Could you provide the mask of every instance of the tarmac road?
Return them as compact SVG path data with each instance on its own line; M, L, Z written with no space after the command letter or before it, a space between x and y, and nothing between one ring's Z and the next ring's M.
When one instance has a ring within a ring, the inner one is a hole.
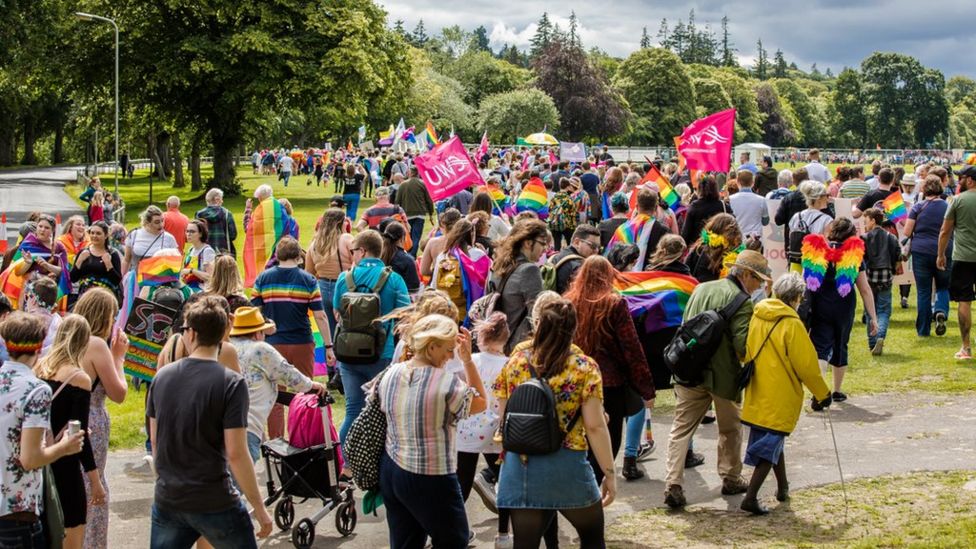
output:
M5 213L7 217L8 240L15 242L19 226L31 212L37 211L53 215L60 214L63 220L72 215L84 213L75 201L63 191L65 183L76 180L76 171L83 166L62 166L47 168L29 168L0 172L0 213Z

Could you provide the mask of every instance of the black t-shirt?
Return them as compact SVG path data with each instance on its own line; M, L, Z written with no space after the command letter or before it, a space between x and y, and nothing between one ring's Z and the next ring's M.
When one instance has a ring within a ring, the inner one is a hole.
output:
M408 292L414 292L420 290L420 281L416 263L413 257L399 247L391 259L390 266L394 272L400 275L403 279L406 285Z
M363 174L357 173L352 177L345 177L343 180L343 194L361 194L361 187L365 177Z
M601 239L601 247L605 249L613 235L619 226L627 222L627 218L619 218L613 217L604 220L599 223L598 228Z
M158 476L155 487L155 502L164 508L191 513L224 511L239 504L239 494L232 484L224 447L224 429L246 428L249 403L248 389L244 377L211 360L186 358L162 368L151 383L146 415L156 420L155 468Z
M882 201L897 190L893 188L886 190L880 189L872 190L866 193L857 204L857 208L862 212L875 206L878 202Z

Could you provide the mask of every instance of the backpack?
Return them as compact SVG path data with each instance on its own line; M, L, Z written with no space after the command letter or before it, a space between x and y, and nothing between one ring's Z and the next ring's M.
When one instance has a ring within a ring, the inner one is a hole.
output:
M703 382L703 373L711 359L715 355L722 340L726 335L729 320L750 297L741 290L730 303L720 310L707 310L684 322L678 329L671 341L664 349L663 361L681 383L688 386L697 386Z
M438 271L437 275L436 288L446 293L453 303L457 306L458 310L459 318L466 318L467 301L464 291L460 263L457 258L449 253L444 253L438 261Z
M557 291L558 269L568 262L574 260L583 260L581 256L574 254L569 254L553 264L552 258L543 265L540 270L543 284L543 290Z
M339 321L333 350L338 360L350 364L372 364L379 360L386 341L386 329L376 321L381 315L381 302L379 294L392 272L391 268L385 267L375 285L371 288L360 285L355 285L355 290L341 295L339 311ZM355 283L353 271L348 271L347 282Z
M566 434L571 431L582 414L581 410L577 412L567 426L565 432L561 428L556 408L556 400L554 392L546 379L540 377L533 366L528 365L532 378L516 387L510 396L506 405L502 426L502 443L505 451L525 455L542 455L554 453L560 449Z
M810 232L809 224L805 221L801 211L798 215L798 230L789 232L788 263L802 263L802 246L803 240ZM819 219L826 214L817 211L818 216L814 217L811 223Z

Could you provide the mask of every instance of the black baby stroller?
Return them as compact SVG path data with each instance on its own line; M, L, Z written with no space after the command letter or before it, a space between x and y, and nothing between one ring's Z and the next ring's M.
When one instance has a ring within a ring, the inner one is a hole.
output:
M352 533L357 523L357 517L352 485L338 482L340 471L338 455L339 448L331 433L331 424L327 406L335 401L327 394L317 399L317 406L321 411L325 442L308 448L296 448L283 438L277 438L262 444L261 451L266 463L268 495L264 502L267 506L280 499L274 509L274 521L282 531L291 528L295 518L294 499L300 499L299 504L315 497L323 502L323 508L311 517L301 519L292 530L292 541L295 547L300 549L309 548L314 541L316 524L335 509L335 525L338 532L345 537ZM288 406L296 395L279 391L277 402ZM275 477L281 487L276 487Z

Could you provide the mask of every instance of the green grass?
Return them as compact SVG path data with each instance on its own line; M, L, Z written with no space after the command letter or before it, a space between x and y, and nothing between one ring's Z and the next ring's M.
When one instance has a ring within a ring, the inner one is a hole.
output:
M788 503L769 502L775 508L769 516L752 519L740 513L708 508L691 507L681 513L673 513L663 508L656 508L622 517L608 529L608 546L621 548L682 547L850 547L860 548L893 547L972 547L976 541L976 518L972 513L976 493L962 487L974 477L972 472L957 471L890 476L857 480L846 484L850 500L850 514L845 524L844 500L838 483L793 492Z

